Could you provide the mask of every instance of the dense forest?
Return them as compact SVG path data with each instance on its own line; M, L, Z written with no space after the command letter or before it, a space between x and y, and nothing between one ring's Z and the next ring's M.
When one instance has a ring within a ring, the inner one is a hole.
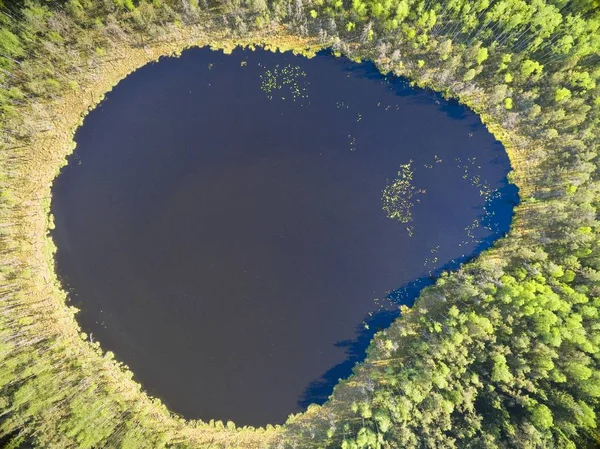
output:
M4 447L83 448L193 448L211 447L342 448L570 448L598 446L600 435L596 430L600 408L600 189L600 0L267 0L0 0L0 445ZM443 274L390 328L376 334L365 361L357 366L352 377L340 382L328 402L291 417L285 425L261 429L237 428L233 423L185 421L142 392L129 371L80 332L53 272L52 243L46 236L53 220L48 215L49 185L72 148L72 133L83 116L116 81L137 67L161 55L175 53L188 46L209 44L219 49L238 44L263 44L308 53L325 46L352 58L373 60L384 73L391 72L460 100L477 112L508 151L513 168L511 179L520 189L521 204L517 207L511 232L492 248L456 272Z

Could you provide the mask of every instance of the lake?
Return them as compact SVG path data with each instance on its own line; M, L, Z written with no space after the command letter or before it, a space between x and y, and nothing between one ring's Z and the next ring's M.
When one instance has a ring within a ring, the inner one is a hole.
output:
M186 418L233 420L239 425L283 424L288 415L327 398L338 378L348 377L355 362L361 359L371 336L397 316L399 304L412 304L421 289L443 270L454 269L507 233L518 193L506 180L510 167L505 151L473 112L428 90L412 88L404 79L382 76L371 63L357 63L322 52L312 59L261 50L235 50L231 56L204 48L187 50L178 58L163 58L138 70L119 83L87 118L76 134L77 148L53 185L57 271L73 305L80 309L77 318L83 330L128 366L146 391Z

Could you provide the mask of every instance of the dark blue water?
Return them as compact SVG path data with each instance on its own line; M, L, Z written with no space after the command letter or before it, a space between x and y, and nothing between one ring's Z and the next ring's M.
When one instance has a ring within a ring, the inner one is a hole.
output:
M287 54L242 50L226 55L206 49L196 49L142 68L122 81L88 117L76 135L78 149L55 182L52 208L56 220L57 267L74 304L82 311L77 315L82 328L131 368L147 392L162 399L170 409L189 418L234 420L238 424L282 423L290 413L326 399L338 378L348 376L376 330L389 324L402 304L411 304L422 287L431 283L441 269L453 269L507 232L517 192L505 180L510 166L505 152L472 112L429 91L411 88L404 80L381 77L372 64L358 64L323 53L311 60Z

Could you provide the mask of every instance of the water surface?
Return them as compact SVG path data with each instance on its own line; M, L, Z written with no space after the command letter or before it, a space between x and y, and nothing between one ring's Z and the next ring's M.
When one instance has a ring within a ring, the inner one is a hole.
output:
M131 368L147 392L161 398L170 409L189 418L233 420L240 425L282 423L289 414L326 398L338 377L347 376L377 327L386 325L396 315L399 302L412 303L419 289L443 268L454 268L507 231L516 195L505 180L510 165L501 145L489 134L474 113L429 91L411 88L404 80L382 77L371 64L358 64L323 53L312 59L263 51L236 50L231 56L205 49L195 49L144 67L123 80L89 116L76 134L77 149L52 189L58 271L72 297L82 328ZM387 216L382 192L398 194L399 219Z

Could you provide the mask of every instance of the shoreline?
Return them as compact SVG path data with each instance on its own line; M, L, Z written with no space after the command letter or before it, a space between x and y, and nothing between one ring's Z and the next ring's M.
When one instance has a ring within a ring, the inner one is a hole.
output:
M308 39L299 39L287 33L257 33L243 39L190 32L182 39L137 48L131 47L120 48L118 57L111 60L107 58L96 68L88 86L65 95L43 108L41 113L55 113L52 128L37 135L30 144L32 159L24 165L20 178L22 183L12 189L22 203L27 203L26 220L15 220L20 234L30 236L29 248L19 251L17 258L34 274L21 285L21 290L28 293L36 304L46 304L43 308L31 311L45 313L45 322L52 321L52 328L44 327L47 339L57 339L59 347L73 357L77 368L101 378L103 391L108 391L107 400L125 401L134 411L152 417L153 430L160 433L166 432L175 440L195 444L214 443L224 447L257 448L268 447L280 440L291 429L270 425L260 428L246 427L236 430L235 425L184 419L172 413L157 399L147 395L127 367L115 361L112 353L105 353L98 342L90 343L75 319L76 310L69 304L68 295L62 288L56 274L54 256L56 249L49 232L53 226L53 218L50 211L51 189L54 180L75 148L74 135L88 113L101 103L107 93L130 73L165 56L179 56L184 49L207 46L227 53L237 47L261 46L270 51L291 51L309 56L330 46ZM518 186L520 199L529 191L525 178L517 166L523 159L518 148L522 146L518 138L509 134L486 109L482 98L458 96L458 100L478 114L484 125L502 144L509 157L513 178L510 182ZM296 424L322 420L330 409L351 411L347 404L353 401L353 393L347 389L369 376L365 367L377 363L369 354L359 365L352 378L336 385L332 399L322 406L312 405L304 412L294 416L289 422L292 429ZM449 97L457 98L452 91L431 80L421 80L413 73L399 73L389 69L394 75L402 76L419 86L443 93ZM473 260L487 260L502 264L502 251L497 249L498 241L504 242L507 238L501 238L490 248L478 254ZM523 202L515 207L509 235L519 231L518 219ZM373 60L378 68L386 69L385 62ZM368 55L359 54L353 57L368 59ZM352 59L352 53L343 55Z

